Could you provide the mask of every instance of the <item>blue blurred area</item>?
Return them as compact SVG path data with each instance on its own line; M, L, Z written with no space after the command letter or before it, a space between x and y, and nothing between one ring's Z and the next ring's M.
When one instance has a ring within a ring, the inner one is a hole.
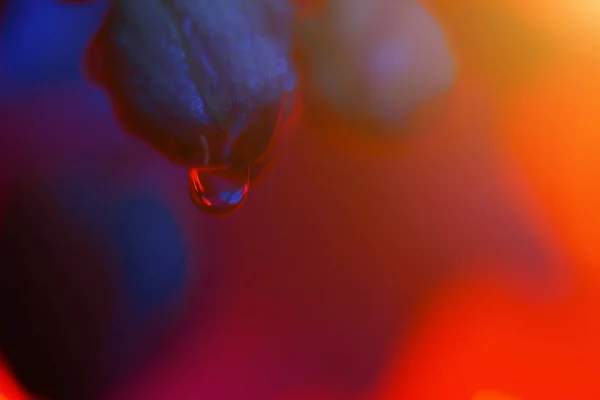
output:
M2 53L0 58L14 94L22 96L30 92L35 93L38 86L51 85L60 103L61 90L69 91L80 90L89 94L89 98L80 98L86 103L77 105L86 109L89 114L95 113L106 118L108 126L114 125L100 137L81 120L81 132L62 132L60 140L68 140L70 136L86 135L85 140L105 148L107 158L114 149L124 145L119 130L114 123L106 105L98 102L99 93L81 80L80 66L85 46L101 22L108 1L98 1L80 5L68 5L49 0L15 0L9 2L5 21L0 39ZM135 293L139 292L143 299L139 301L136 310L142 313L149 312L138 307L153 307L165 295L152 289L152 278L165 290L177 290L181 285L181 273L183 261L181 238L175 223L165 213L157 199L150 199L149 202L134 202L125 207L112 231L111 236L122 255L121 259L129 285L128 289ZM29 127L18 135L32 137L49 135L52 131L44 130L37 131ZM114 198L115 193L94 192L97 202L103 198ZM67 153L75 151L63 143L64 157L71 157ZM90 187L89 177L80 172L81 179ZM131 194L124 192L115 196L127 200ZM29 111L31 116L39 116L33 106ZM81 199L74 205L83 207L86 200ZM10 105L12 99L6 98L3 103ZM156 214L151 213L148 207L155 207ZM91 227L100 221L89 221ZM65 130L73 130L71 126L64 126ZM157 296L156 302L147 296ZM61 126L55 126L55 130L59 131ZM96 164L101 166L102 161L98 160ZM152 256L145 253L151 250ZM43 141L50 140L44 136Z
M181 305L187 274L187 258L181 221L177 219L166 200L159 191L161 187L141 187L135 184L127 185L127 182L99 185L87 175L76 174L65 182L57 184L57 196L68 211L73 221L100 236L114 253L114 260L119 269L118 273L120 286L123 291L116 319L129 325L128 329L133 329L151 317L155 310L169 306Z
M169 210L157 198L147 195L140 195L127 198L120 202L111 221L111 228L124 269L125 290L132 294L128 301L131 312L139 318L147 317L150 312L164 302L169 301L173 293L180 293L185 276L185 252L181 231Z
M52 0L13 0L8 2L4 21L1 26L0 45L2 66L15 84L34 84L46 81L75 80L81 78L79 74L83 49L99 26L108 2L104 0L95 1L88 4L76 5L63 4Z
M123 367L97 364L118 363L129 365L151 347L152 339L169 325L182 307L187 287L189 250L183 238L192 228L173 211L184 208L190 203L184 190L172 196L171 185L185 184L185 172L171 166L144 144L124 133L115 122L105 96L82 79L81 62L87 44L100 24L107 5L106 0L80 5L68 5L48 0L10 0L0 30L0 178L0 212L3 198L28 199L17 201L18 212L11 215L11 226L0 225L3 237L13 237L19 231L21 252L8 251L1 254L2 273L12 276L17 272L11 270L25 262L31 273L47 281L42 291L27 284L15 289L24 295L13 308L52 302L64 315L58 319L42 306L31 317L14 319L14 312L0 313L2 329L11 331L11 341L0 344L19 370L26 384L55 398L76 398L88 394L70 393L72 371L80 371L90 387L113 377L94 377L100 367L109 375L122 371ZM64 226L76 233L92 250L106 256L101 267L96 266L94 273L113 280L110 285L98 285L87 279L89 264L67 256L50 260L37 250L42 246L60 253L76 252L60 233ZM18 334L32 329L36 324L44 324L42 334L58 349L51 355L38 355L36 360L31 359L31 342L41 339ZM71 298L60 293L66 282L81 286ZM54 383L45 382L45 370L58 365ZM91 304L112 303L112 309L102 308L102 317ZM91 356L74 356L63 362L56 359L80 351ZM99 327L94 334L85 333L86 325ZM15 260L28 253L39 255L32 259ZM37 213L40 202L49 206ZM89 316L80 321L80 312ZM45 243L27 239L37 237ZM35 225L30 217L37 214Z

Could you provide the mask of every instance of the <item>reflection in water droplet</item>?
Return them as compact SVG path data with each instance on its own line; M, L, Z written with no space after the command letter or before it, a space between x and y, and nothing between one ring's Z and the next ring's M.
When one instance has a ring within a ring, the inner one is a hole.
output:
M189 170L190 188L190 193L195 205L202 211L208 214L215 215L222 215L231 213L241 206L247 196L249 188L249 165L236 168L231 167L225 168L193 168Z

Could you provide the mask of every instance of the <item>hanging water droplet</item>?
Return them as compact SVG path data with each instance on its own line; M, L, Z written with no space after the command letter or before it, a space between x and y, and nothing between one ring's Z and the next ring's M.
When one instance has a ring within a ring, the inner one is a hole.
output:
M263 169L275 156L278 151L272 147L280 147L283 132L288 126L296 100L297 93L290 93L284 92L280 101L269 105L256 111L254 117L244 130L238 133L235 141L229 145L230 150L225 146L219 146L201 136L201 145L205 153L202 164L191 166L189 171L190 193L195 205L202 211L208 214L217 215L228 214L236 210L242 205L248 194L250 182L255 182ZM212 163L216 159L222 160L220 162ZM213 152L214 147L219 150Z
M195 205L202 211L208 214L217 215L222 215L231 213L241 206L247 196L249 189L249 176L250 164L243 167L213 168L193 168L189 170L190 188L190 194Z

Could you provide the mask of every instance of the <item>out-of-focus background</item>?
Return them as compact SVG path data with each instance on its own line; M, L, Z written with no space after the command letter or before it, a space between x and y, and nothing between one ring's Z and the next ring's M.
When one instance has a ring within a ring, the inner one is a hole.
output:
M596 375L600 361L600 298L598 292L600 217L600 111L600 7L587 0L559 1L432 0L421 2L445 38L456 65L449 90L431 102L423 102L396 136L361 135L359 127L327 107L308 104L286 150L263 176L240 211L221 219L202 215L189 200L185 172L118 127L105 94L85 81L81 67L84 48L100 25L108 2L100 1L74 6L46 0L5 0L0 36L0 344L6 367L0 370L0 398L96 399L341 400L366 399L388 400L599 399L600 387ZM335 103L336 86L324 95Z

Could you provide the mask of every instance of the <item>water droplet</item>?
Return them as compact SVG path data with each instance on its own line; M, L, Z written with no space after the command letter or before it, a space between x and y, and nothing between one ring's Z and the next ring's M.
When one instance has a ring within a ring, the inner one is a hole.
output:
M190 188L190 194L195 205L202 211L208 214L215 215L222 215L231 213L241 206L248 194L249 188L250 165L248 164L243 167L209 168L203 167L193 168L189 170Z
M283 131L288 128L297 99L297 92L290 93L284 92L280 102L271 104L255 111L254 119L233 139L228 152L226 147L214 141L215 135L211 136L212 141L201 135L202 147L207 154L211 154L211 149L216 148L213 156L205 155L202 164L189 165L189 175L190 193L193 201L200 210L208 214L217 215L228 214L238 209L245 200L248 194L250 182L255 182L263 169L275 156L282 144ZM230 132L222 131L229 136Z

